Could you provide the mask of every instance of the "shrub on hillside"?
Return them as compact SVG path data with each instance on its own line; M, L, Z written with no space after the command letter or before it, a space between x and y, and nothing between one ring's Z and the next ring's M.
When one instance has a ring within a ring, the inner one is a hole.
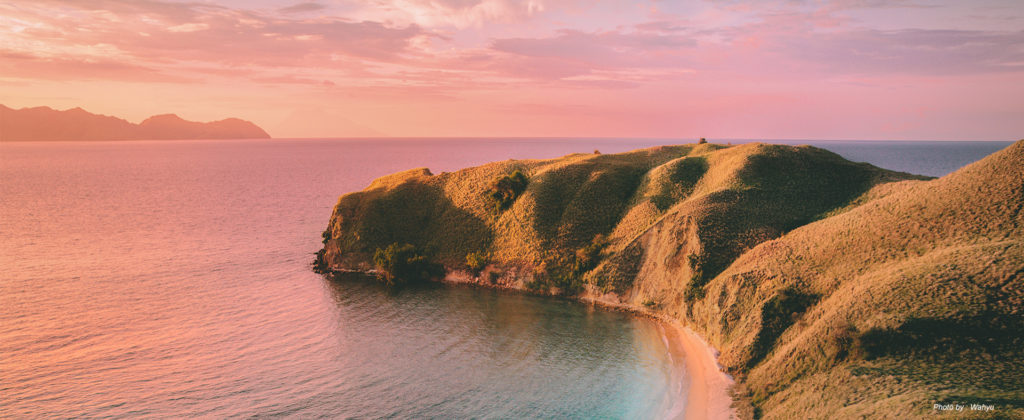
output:
M608 245L608 240L605 235L597 234L590 244L576 251L572 266L572 271L577 274L581 274L591 270L597 266L600 261L601 251Z
M685 302L692 303L697 300L704 298L705 294L704 286L711 280L704 275L704 269L708 259L706 254L689 254L688 261L693 274L684 293Z
M400 286L408 283L428 280L441 274L440 266L430 262L425 253L410 244L403 244L393 243L383 249L378 248L375 253L373 259L379 277L389 286Z
M521 194L525 191L529 181L527 177L521 171L517 170L509 174L496 178L492 183L488 191L487 195L491 200L495 210L500 211L508 209Z
M684 298L686 302L691 303L704 298L706 294L703 286L707 283L701 273L695 273L691 278L684 293Z
M603 249L610 243L606 235L599 234L594 236L590 243L570 254L561 254L549 257L539 270L543 275L535 276L534 280L526 284L527 289L533 291L540 291L556 288L562 296L573 296L583 292L585 283L584 274L593 269L600 263Z
M548 289L549 285L547 281L543 279L535 277L535 278L524 284L525 289L530 291L537 292L544 291Z
M851 359L863 358L864 354L859 343L860 332L853 324L848 321L841 321L832 326L828 331L825 339L821 346L821 350L825 357L826 363L836 363Z
M549 286L556 287L562 296L573 296L578 294L583 291L584 283L581 274L574 272L560 272L551 275L549 282Z
M489 254L483 251L476 251L466 255L466 267L476 275L477 275L489 264L490 256Z

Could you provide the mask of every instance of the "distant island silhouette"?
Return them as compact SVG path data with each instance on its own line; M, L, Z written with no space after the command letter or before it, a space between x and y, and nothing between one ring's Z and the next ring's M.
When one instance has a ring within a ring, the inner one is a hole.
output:
M173 114L166 114L153 116L137 124L112 116L94 114L77 107L62 111L46 107L39 107L15 109L0 105L0 141L78 141L101 140L157 140L180 139L241 139L270 138L269 134L254 123L236 118L231 118L205 123L185 120Z

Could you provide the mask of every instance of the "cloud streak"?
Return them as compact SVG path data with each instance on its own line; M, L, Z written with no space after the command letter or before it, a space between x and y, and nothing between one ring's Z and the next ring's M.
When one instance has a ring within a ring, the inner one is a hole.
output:
M500 22L518 22L528 19L545 11L547 7L544 0L371 0L360 2L362 6L355 14L364 18L431 27L451 27L458 28L479 27L487 23Z
M278 9L278 12L287 14L300 13L315 12L323 10L328 7L318 3L309 2L304 3L299 3L292 6L285 7Z
M183 2L167 0L40 0L0 3L0 78L17 87L30 106L33 82L58 91L60 81L81 82L80 101L107 84L176 85L200 98L218 92L209 102L249 105L283 95L379 121L398 121L414 135L417 127L438 127L424 122L422 112L442 119L468 113L498 125L509 107L524 106L517 115L536 115L538 135L553 127L592 127L577 110L601 108L587 115L621 115L623 120L610 127L618 130L632 122L652 129L645 135L673 135L685 124L725 120L740 110L775 115L781 102L794 112L804 106L800 95L818 95L832 102L816 105L851 111L868 97L889 99L921 112L908 98L931 91L960 94L972 87L1007 109L1022 109L1021 100L1010 98L1011 89L996 89L1010 80L1024 86L1024 32L1012 23L1024 21L1024 10L992 4L913 0L894 2L856 0L689 2L609 2L530 0L390 0L286 1L258 8L238 0ZM672 120L665 108L680 108L704 115L704 120ZM564 109L564 125L549 113ZM520 122L502 129L511 130L534 126ZM1020 127L1007 116L1003 129ZM390 110L389 118L367 109ZM403 132L390 127L378 131L398 134ZM864 114L864 122L880 119ZM751 126L768 127L763 120Z

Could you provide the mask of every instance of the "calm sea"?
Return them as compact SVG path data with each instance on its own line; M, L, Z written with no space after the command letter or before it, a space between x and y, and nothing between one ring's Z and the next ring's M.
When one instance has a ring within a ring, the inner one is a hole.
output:
M184 141L60 143L0 143L0 417L358 417L521 418L525 417L652 418L679 401L665 345L653 322L576 303L466 288L428 287L388 294L376 283L359 278L327 281L308 269L338 195L364 188L374 177L422 165L440 172L507 158L543 158L598 149L607 153L675 142L665 140L499 139L396 139L392 140ZM801 142L825 147L852 159L913 173L942 175L1010 143Z

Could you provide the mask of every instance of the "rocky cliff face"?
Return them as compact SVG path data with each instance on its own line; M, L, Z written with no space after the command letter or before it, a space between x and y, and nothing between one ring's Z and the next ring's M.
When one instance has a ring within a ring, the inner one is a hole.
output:
M251 122L233 118L208 123L190 122L172 114L154 116L137 125L115 117L93 114L78 108L60 111L46 107L26 108L16 110L0 105L0 141L65 141L88 140L141 140L164 139L242 139L271 138L266 132Z
M1020 413L1024 404L1023 333L1024 262L1021 208L1024 202L1024 141L944 178L933 180L847 161L822 149L758 144L730 147L708 145L662 147L615 155L579 154L551 160L505 161L436 176L421 168L378 179L365 190L341 197L327 228L321 262L332 269L369 269L374 251L394 242L414 244L466 281L583 297L645 308L683 320L722 351L720 362L741 380L747 415L772 418L919 415L929 413L934 402L957 400L1002 404L1002 413ZM497 179L518 170L528 176L528 187L507 206L496 206L492 198ZM466 269L467 255L486 256L487 266L479 276ZM983 379L965 383L958 368L983 373Z

